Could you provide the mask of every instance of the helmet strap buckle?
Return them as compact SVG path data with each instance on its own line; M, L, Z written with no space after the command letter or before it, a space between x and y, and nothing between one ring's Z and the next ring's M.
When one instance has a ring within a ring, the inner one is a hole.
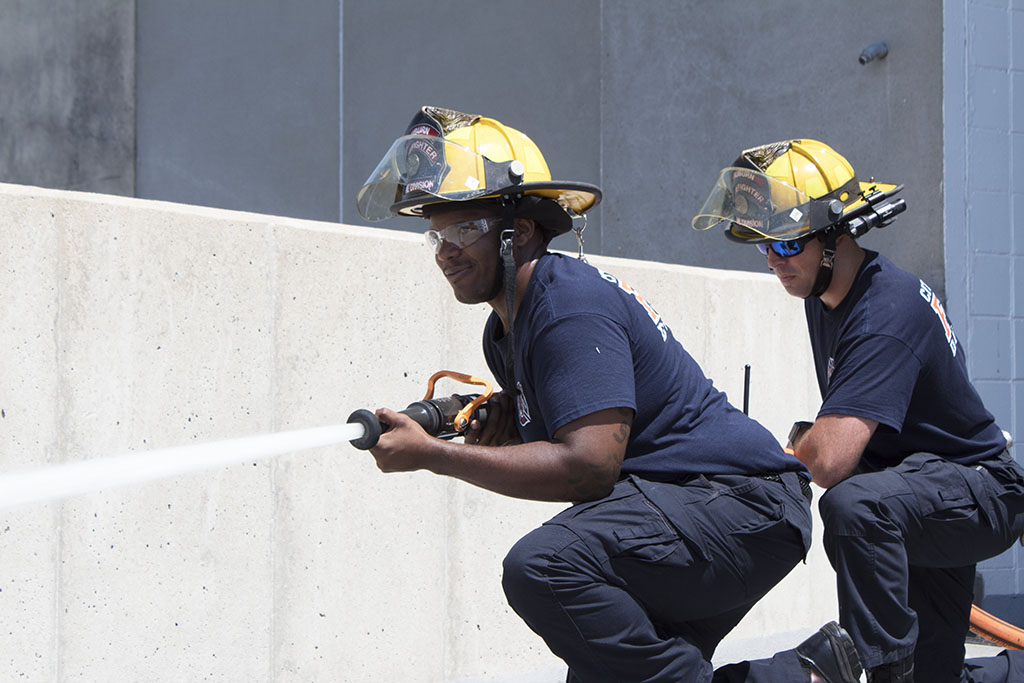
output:
M836 250L837 235L834 227L830 227L820 236L824 243L824 247L818 273L816 279L809 297L820 297L829 287L831 283Z
M575 234L578 246L578 260L584 263L588 263L588 262L584 254L584 244L583 233L587 226L587 220L586 213L578 216L573 216L573 218L579 217L583 219L581 225L577 226L574 219L572 229Z
M499 252L503 259L512 254L514 238L514 229L503 229L500 235L500 250Z
M822 257L819 267L826 268L830 270L834 267L835 252L834 248L830 249L826 248L823 252Z

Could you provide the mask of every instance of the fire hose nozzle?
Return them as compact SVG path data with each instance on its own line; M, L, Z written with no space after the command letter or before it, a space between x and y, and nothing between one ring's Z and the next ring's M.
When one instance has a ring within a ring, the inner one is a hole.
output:
M376 445L382 432L381 424L373 412L365 409L358 409L349 416L347 423L355 423L364 426L364 433L361 437L349 441L353 446L361 450L368 450Z
M476 394L426 399L412 403L405 409L399 412L409 417L423 428L429 435L442 439L451 439L462 434L472 419L486 420L486 406L476 407L468 417L459 417L466 406L479 405L474 403L480 395ZM349 442L354 446L362 450L369 450L376 445L382 433L388 431L380 422L372 411L360 408L350 415L347 422L359 424L364 427L364 435Z
M485 403L492 394L491 384L486 380L453 371L439 371L429 378L427 394L424 398L409 405L406 409L399 412L408 416L416 422L430 435L442 439L451 439L462 434L474 419L485 421L487 412ZM375 446L383 432L387 431L373 413L364 409L358 409L349 416L348 423L361 424L364 428L364 435L349 442L358 449L367 450ZM484 386L482 394L461 395L433 398L435 381L443 377L448 377L464 383Z

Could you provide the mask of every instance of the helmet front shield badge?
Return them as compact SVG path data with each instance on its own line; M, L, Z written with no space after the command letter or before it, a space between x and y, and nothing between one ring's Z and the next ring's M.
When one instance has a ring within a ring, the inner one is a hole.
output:
M692 221L692 228L703 231L724 223L736 238L755 240L763 239L784 240L794 239L820 228L820 218L817 214L828 211L798 189L758 171L736 167L723 169L703 205Z

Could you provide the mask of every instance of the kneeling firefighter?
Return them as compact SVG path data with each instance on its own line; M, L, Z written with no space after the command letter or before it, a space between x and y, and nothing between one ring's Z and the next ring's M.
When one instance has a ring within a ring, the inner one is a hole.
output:
M956 334L936 291L918 277L899 268L883 255L860 246L857 240L872 228L885 226L906 208L902 200L893 197L902 187L858 180L849 162L824 142L798 138L745 150L736 162L722 171L692 225L700 231L721 224L730 240L756 245L787 292L803 301L822 404L814 423L797 423L790 437L796 457L808 467L816 483L827 489L819 502L825 549L836 572L840 622L849 632L871 683L1024 681L1024 652L963 661L977 564L1008 549L1024 530L1024 471L1010 455L1007 440L969 379L962 339Z

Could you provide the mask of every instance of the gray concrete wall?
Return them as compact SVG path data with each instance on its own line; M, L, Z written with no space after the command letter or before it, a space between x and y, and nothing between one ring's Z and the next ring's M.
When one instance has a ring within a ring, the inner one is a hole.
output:
M135 114L134 3L121 0L92 0L86 3L57 0L20 1L6 0L0 3L0 121L0 182L28 184L127 195L134 194Z
M501 558L515 539L562 507L509 499L426 473L383 476L368 455L346 444L0 512L0 680L179 681L556 681L561 666L506 607L499 583ZM120 453L342 422L355 407L403 406L421 397L428 376L442 367L487 376L477 341L487 308L457 305L418 236L399 232L0 184L0 286L7 302L0 309L0 338L9 360L0 365L0 472ZM799 307L768 276L602 258L592 261L641 290L711 377L739 402L745 363L752 363L751 413L782 437L793 420L813 414L817 401ZM801 565L747 617L720 649L718 662L771 653L836 615L832 574L818 542L807 565Z
M967 344L970 375L998 421L1021 441L1024 436L1024 291L1024 2L945 2L946 46L945 90L946 138L945 144L947 277L949 311L962 341ZM981 565L985 594L984 607L1015 623L1024 622L1024 549L1016 545L1012 551ZM1019 460L1020 445L1015 448Z

